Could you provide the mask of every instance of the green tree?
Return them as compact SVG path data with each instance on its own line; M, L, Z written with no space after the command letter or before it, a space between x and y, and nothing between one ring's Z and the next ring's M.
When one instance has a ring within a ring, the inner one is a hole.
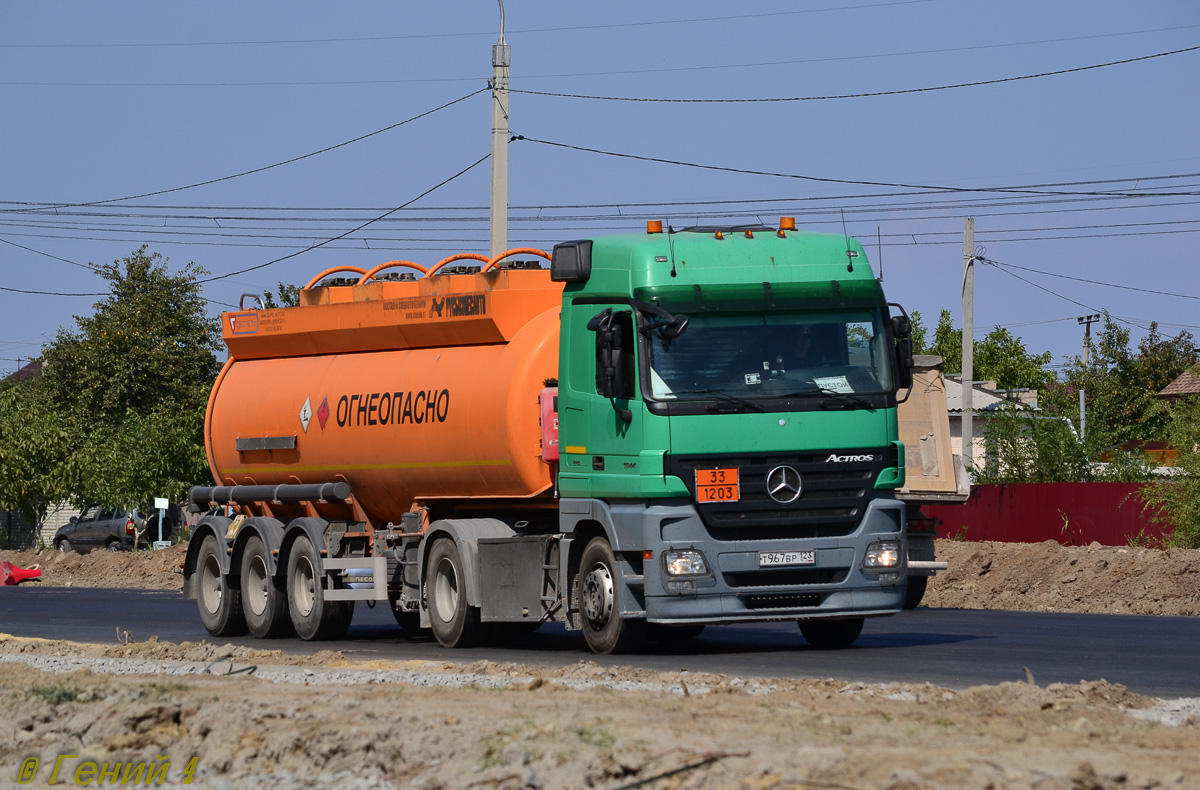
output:
M0 391L0 509L19 511L29 523L41 525L50 507L66 499L74 476L68 434L57 413L45 397L41 380L35 379L6 385Z
M1078 420L1079 391L1084 390L1087 421L1086 431L1089 444L1101 450L1132 440L1166 440L1170 416L1166 406L1154 396L1172 380L1200 360L1200 352L1191 334L1185 331L1173 338L1164 338L1154 323L1135 351L1131 345L1130 332L1105 313L1102 328L1095 341L1090 344L1087 365L1080 356L1072 357L1063 373L1062 386L1049 387L1040 405L1048 412Z
M919 311L914 310L910 317L913 354L927 354L932 353L927 344L927 329L924 324L922 316Z
M203 433L203 418L209 390L220 366L215 354L221 346L218 320L208 318L199 280L206 271L192 262L172 274L165 258L142 247L126 258L96 269L110 285L111 294L96 303L92 316L75 316L77 331L62 329L44 351L43 375L47 398L62 422L75 458L72 497L78 504L145 506L153 496L180 496L187 486L207 479Z
M292 307L299 306L299 286L287 284L280 281L277 285L277 289L278 301L276 301L275 294L268 290L263 290L263 307L266 309L275 309L281 307Z
M962 352L963 334L961 329L955 329L950 311L943 309L940 313L938 322L935 328L933 343L929 346L928 353L942 357L944 365L943 369L945 373L962 373Z
M985 467L974 476L977 483L1011 483L1077 481L1090 479L1091 473L1086 450L1070 422L1041 414L1014 404L1005 405L989 416L982 430L987 450Z
M1153 520L1169 529L1168 544L1173 547L1200 548L1200 398L1192 397L1175 404L1168 422L1167 439L1179 452L1178 467L1182 472L1142 489L1141 495L1152 515Z
M976 381L995 380L1000 388L1020 388L1039 389L1050 385L1055 379L1054 374L1043 369L1053 358L1049 351L1038 354L1030 353L1022 340L1003 327L996 326L984 337L975 341L973 349L973 374ZM924 325L919 323L920 314L914 311L914 353L934 354L942 357L945 373L962 373L963 330L955 327L950 310L942 309L931 343L926 340L927 334ZM918 344L918 325L920 332Z

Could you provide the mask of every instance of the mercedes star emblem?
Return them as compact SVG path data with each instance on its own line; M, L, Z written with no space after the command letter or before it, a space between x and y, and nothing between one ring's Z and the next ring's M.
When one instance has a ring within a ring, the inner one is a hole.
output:
M781 465L772 469L767 475L766 481L768 494L772 499L781 504L788 504L794 502L801 494L802 489L800 473L792 467L785 465Z

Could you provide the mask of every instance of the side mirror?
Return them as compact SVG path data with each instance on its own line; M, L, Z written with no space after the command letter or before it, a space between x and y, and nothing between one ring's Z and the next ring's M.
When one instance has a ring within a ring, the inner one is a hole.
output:
M895 339L896 365L898 376L898 388L908 390L913 386L913 373L914 363L912 347L912 329L910 319L905 315L891 317L892 333Z
M626 423L632 420L632 412L616 407L615 398L631 398L632 349L627 348L627 329L632 330L630 311L613 312L612 308L606 308L588 321L587 330L596 332L596 387L598 394L612 401L614 408Z
M69 524L73 525L77 523L78 523L78 516L71 516L69 519Z

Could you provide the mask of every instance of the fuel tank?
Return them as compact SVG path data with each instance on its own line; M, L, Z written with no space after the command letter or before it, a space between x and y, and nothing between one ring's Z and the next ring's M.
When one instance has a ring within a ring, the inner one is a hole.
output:
M561 285L550 282L548 270L434 276L408 283L375 283L326 289L327 294L303 293L301 307L226 313L221 323L231 356L212 389L206 420L206 446L214 479L221 485L348 482L367 515L381 522L396 521L415 504L428 500L535 497L552 489L551 467L543 458L539 395L546 379L557 376Z

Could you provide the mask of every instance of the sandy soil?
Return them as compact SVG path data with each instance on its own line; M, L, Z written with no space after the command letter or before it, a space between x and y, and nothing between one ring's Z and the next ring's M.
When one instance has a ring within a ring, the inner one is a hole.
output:
M219 644L147 642L91 645L0 636L0 703L10 714L0 729L0 787L14 781L24 759L41 760L34 785L46 782L58 754L82 755L64 761L59 783L82 762L150 762L170 756L169 782L179 782L186 762L196 756L194 787L486 788L629 787L680 788L827 788L835 790L950 788L1113 790L1118 788L1199 787L1200 700L1165 704L1097 679L1075 685L1004 684L961 690L909 684L867 685L816 679L770 680L604 667L588 661L555 670L489 662L362 662L331 650L308 658ZM1200 607L1200 552L942 541L937 551L952 567L932 582L926 602L933 606L1195 615ZM44 584L178 588L180 552L67 555L0 552L0 560L45 567ZM223 674L253 666L256 674Z

